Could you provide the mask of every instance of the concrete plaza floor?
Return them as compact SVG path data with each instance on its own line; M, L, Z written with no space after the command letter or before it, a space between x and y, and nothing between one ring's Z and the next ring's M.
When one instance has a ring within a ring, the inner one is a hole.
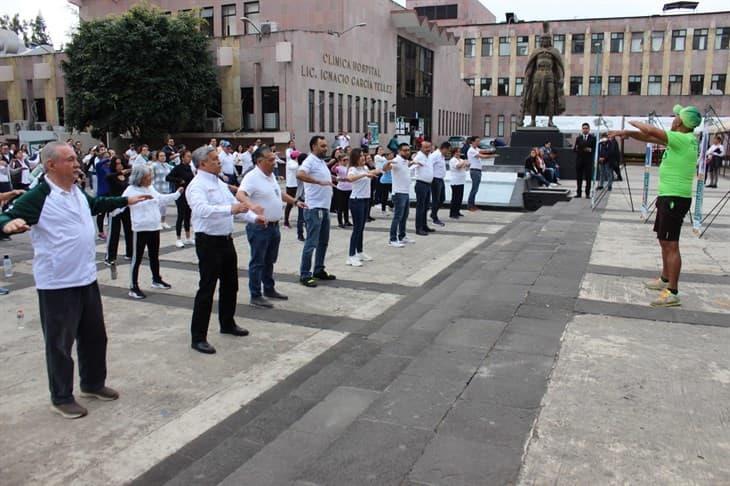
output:
M619 183L594 212L585 198L530 212L480 211L457 222L446 218L447 226L401 250L386 246L389 215L372 209L377 220L366 227L364 250L376 260L358 269L344 265L350 231L333 228L326 266L339 279L310 290L296 284L301 245L294 230L283 229L276 287L291 298L270 311L247 307L248 247L241 224L236 235L240 277L238 323L253 332L246 339L220 336L212 316L210 340L220 351L215 356L203 356L189 349L189 321L198 277L194 248L175 249L173 231L162 232L162 275L174 287L169 291L149 290L150 270L143 266L139 280L149 298L138 302L127 298L128 266L121 260L117 279L100 263L99 272L109 339L109 385L120 389L122 399L110 403L88 402L89 417L69 422L49 413L47 383L27 234L0 244L0 252L13 256L16 274L1 285L11 287L11 293L0 298L0 357L5 372L0 376L0 473L3 484L217 484L242 485L408 484L412 485L642 483L681 484L721 484L730 482L728 427L730 391L730 209L726 209L701 240L686 225L681 244L684 257L681 309L652 309L641 281L657 274L659 252L650 227L630 207L625 183ZM642 170L629 168L636 209ZM708 190L704 208L709 209L725 190ZM23 328L19 328L15 313L24 309Z

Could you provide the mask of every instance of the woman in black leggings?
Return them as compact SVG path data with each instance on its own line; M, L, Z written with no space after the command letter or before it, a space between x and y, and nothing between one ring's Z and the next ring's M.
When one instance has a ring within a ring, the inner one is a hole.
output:
M182 249L185 245L194 245L194 241L191 237L191 230L190 226L191 216L191 211L183 191L180 197L176 200L177 212L177 218L175 227L177 239L175 246ZM174 183L176 189L182 188L186 188L194 176L191 166L192 155L190 150L184 149L181 154L181 163L174 167L165 179L168 181ZM183 226L185 231L186 239L182 240L182 232Z

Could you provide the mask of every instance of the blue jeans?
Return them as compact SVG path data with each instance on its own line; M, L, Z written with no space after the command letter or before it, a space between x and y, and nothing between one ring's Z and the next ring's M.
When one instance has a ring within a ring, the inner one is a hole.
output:
M330 221L329 208L304 209L304 217L307 233L302 254L300 269L300 278L307 278L312 277L312 254L315 253L314 274L323 272L325 268L324 263L329 240L330 226Z
M274 290L275 283L273 277L273 269L278 257L280 241L280 229L278 224L269 224L265 226L249 223L246 227L247 238L250 245L249 280L249 289L251 298L262 296L261 288L263 283L264 292L268 293Z
M393 193L392 198L394 206L393 217L390 229L390 241L394 242L402 240L406 235L406 225L409 213L409 195L402 193Z
M477 193L479 189L482 177L482 171L478 169L470 169L471 187L468 199L468 204L469 208L476 207L475 201Z
M607 187L612 190L613 172L611 164L606 162L607 163L599 163L599 186L603 187L605 182L607 182Z
M415 185L416 201L416 231L425 231L427 227L427 210L431 195L431 184L423 181L416 181Z
M353 229L350 240L349 247L349 256L353 256L357 253L363 253L363 236L368 210L370 206L370 198L363 198L351 199L349 200L350 209L353 220Z

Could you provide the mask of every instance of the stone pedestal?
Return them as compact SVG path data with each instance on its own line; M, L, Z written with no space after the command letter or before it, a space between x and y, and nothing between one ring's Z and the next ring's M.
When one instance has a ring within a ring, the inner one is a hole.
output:
M565 147L565 135L556 127L521 127L512 133L509 147L497 147L498 157L495 162L496 165L524 166L525 159L529 156L532 147L542 147L547 140L551 142L553 151L558 152L558 162L560 166L561 179L575 179L575 157L571 147Z

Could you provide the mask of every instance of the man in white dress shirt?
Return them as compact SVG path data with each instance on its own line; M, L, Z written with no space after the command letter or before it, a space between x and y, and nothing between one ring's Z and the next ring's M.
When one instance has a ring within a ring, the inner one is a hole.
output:
M416 234L424 237L435 230L427 226L427 211L429 202L431 198L431 184L433 180L433 160L429 157L432 146L430 141L423 141L419 152L414 156L413 161L416 167L415 173L416 181L415 187L416 199Z
M225 181L232 186L238 186L237 174L235 164L236 161L233 152L233 148L230 142L226 140L222 140L220 143L221 150L219 154L219 158L221 167L221 172Z
M246 222L263 224L266 220L250 211L246 204L238 202L231 192L229 186L218 177L221 168L216 149L209 145L196 149L193 153L193 160L199 170L186 189L186 197L192 213L191 220L195 233L196 254L198 258L200 275L199 288L195 297L191 326L191 347L200 353L211 354L216 352L215 348L207 342L207 333L216 285L220 279L218 315L221 333L244 337L250 333L236 324L234 318L238 288L238 277L237 256L233 241L233 216L242 213Z
M444 142L440 145L439 150L434 151L429 157L431 159L433 168L433 177L431 185L431 218L434 224L441 226L446 226L438 217L438 212L445 199L445 183L444 181L446 173L446 158L450 156L451 150L451 146L448 142Z

